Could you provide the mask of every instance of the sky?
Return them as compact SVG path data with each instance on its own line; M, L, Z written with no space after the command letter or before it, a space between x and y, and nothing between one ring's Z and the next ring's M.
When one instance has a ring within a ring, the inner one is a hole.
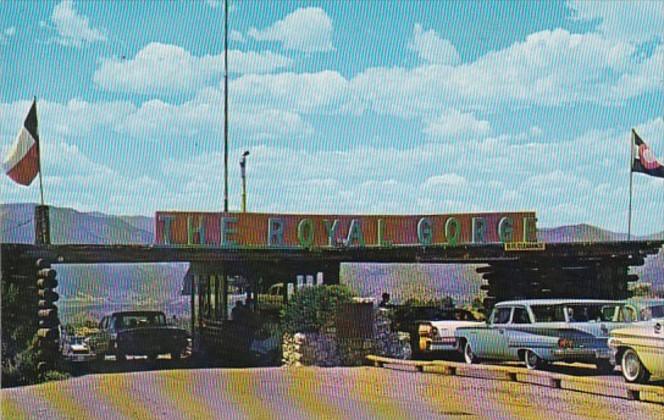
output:
M229 9L229 199L232 212L241 206L240 155L247 149L248 210L258 212L408 214L536 210L540 227L587 223L615 231L626 231L629 193L630 130L634 127L662 162L664 158L664 10L658 2L398 1L231 1ZM60 1L26 2L0 0L0 152L7 153L36 95L46 204L124 215L153 215L156 210L218 211L223 209L223 1L144 2ZM633 232L638 235L664 231L664 179L633 174ZM25 188L1 176L0 202L36 202L40 198L38 181Z

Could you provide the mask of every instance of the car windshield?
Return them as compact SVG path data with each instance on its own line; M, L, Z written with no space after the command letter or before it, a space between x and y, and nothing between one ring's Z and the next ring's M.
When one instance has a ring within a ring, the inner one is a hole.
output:
M76 336L72 337L70 337L70 344L83 344L84 340L84 337Z
M133 328L153 326L162 326L166 325L165 316L160 313L146 313L144 314L126 314L119 317L117 323L117 327Z

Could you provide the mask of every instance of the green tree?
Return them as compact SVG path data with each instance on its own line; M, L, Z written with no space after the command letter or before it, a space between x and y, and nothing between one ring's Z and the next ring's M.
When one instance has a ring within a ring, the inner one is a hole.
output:
M334 285L330 286L324 286L306 287L298 291L282 311L282 324L284 331L289 333L306 332L318 332L325 327L334 324L339 305L352 302L355 295L352 290L345 286L341 285Z

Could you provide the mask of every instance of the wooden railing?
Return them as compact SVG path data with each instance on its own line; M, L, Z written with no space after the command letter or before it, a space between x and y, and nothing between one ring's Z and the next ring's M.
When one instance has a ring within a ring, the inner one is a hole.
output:
M473 372L488 372L499 373L498 378L510 381L532 383L533 377L544 381L540 385L549 386L553 388L570 390L641 401L651 402L664 405L664 386L634 384L601 380L588 377L582 377L552 372L528 370L518 366L490 365L486 364L472 365L457 362L438 360L430 361L403 360L371 355L365 358L376 367L383 367L387 365L396 365L414 368L417 372L433 372L448 375L472 376ZM607 389L618 389L618 394L607 392ZM586 387L581 390L578 385ZM586 386L591 386L590 391Z

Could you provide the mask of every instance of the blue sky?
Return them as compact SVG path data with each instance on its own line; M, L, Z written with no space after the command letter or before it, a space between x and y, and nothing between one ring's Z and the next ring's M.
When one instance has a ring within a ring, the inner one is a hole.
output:
M540 226L589 223L617 231L626 231L630 129L634 126L661 159L664 155L664 9L657 2L414 2L286 2L232 1L230 11L230 209L240 209L239 157L245 148L251 151L248 164L249 208L254 211L336 213L439 213L473 211L536 210ZM151 215L157 210L220 210L223 203L223 2L17 2L0 0L0 150L4 154L22 123L33 95L38 95L46 202L85 211ZM635 174L633 231L639 235L664 230L664 180ZM39 184L24 188L3 177L0 183L2 202L37 201Z

